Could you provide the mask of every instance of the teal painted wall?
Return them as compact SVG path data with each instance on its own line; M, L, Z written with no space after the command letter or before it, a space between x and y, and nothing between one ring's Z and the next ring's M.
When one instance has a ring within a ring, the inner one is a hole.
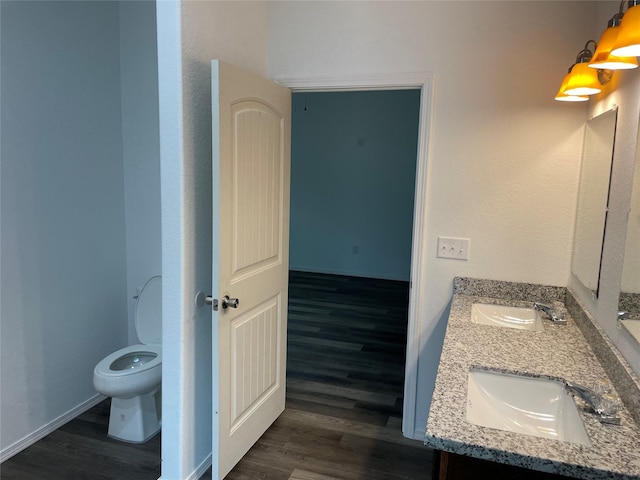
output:
M119 14L118 2L2 2L1 11L1 145L1 191L2 243L1 247L0 372L0 453L15 452L14 447L59 418L98 395L92 384L93 368L102 358L127 344L126 238L121 119Z
M290 269L297 270L409 281L411 252L420 96L420 90L293 93L290 252Z

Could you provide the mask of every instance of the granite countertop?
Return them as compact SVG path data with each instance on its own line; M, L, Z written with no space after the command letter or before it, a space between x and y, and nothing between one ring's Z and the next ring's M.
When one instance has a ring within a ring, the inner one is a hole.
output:
M590 386L609 378L571 315L567 315L567 325L558 325L544 319L544 332L536 332L476 324L470 321L472 303L485 303L531 307L533 301L556 302L564 295L564 289L550 287L552 291L531 290L529 298L526 291L513 296L492 290L457 288L466 294L454 293L427 425L425 444L436 449L482 459L585 479L640 479L640 429L626 408L620 409L621 426L602 425L593 414L580 411L592 444L582 445L531 436L479 426L466 421L467 378L469 370L477 367L513 373L563 379L579 384ZM503 298L484 296L487 292Z

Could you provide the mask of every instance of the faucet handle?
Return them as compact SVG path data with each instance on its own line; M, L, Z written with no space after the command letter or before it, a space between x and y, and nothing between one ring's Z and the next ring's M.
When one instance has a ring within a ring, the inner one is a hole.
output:
M596 395L596 402L595 409L599 415L612 416L618 412L622 405L620 398L615 394L613 386L606 378L600 378L593 384L593 390Z
M619 410L621 406L621 400L611 393L608 393L603 395L599 396L598 402L598 406L597 410L598 414L606 416L614 416Z
M621 419L616 414L621 406L620 400L613 392L611 387L603 387L609 389L609 392L603 394L598 392L597 389L600 389L600 385L595 385L593 389L588 388L565 380L565 388L568 393L578 397L587 404L588 409L593 412L602 424L620 425Z
M599 421L604 424L615 425L621 425L621 418L617 414L621 406L621 401L613 394L606 394L598 397L597 406L594 410Z
M592 389L596 395L602 396L613 393L613 387L611 383L607 379L603 378L598 378L593 384Z

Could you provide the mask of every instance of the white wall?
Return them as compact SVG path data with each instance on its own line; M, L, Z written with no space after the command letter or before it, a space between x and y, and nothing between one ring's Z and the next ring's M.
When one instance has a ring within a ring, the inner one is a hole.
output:
M150 277L161 273L160 173L157 47L155 1L120 1L119 13L121 102L122 116L122 156L124 168L124 188L127 250L127 293L130 344L138 343L134 322L136 288L143 286Z
M569 275L582 136L586 105L562 105L552 99L564 74L593 31L595 4L580 2L427 2L274 2L270 4L269 47L269 77L278 78L344 77L380 73L425 71L434 73L436 81L428 174L427 227L427 266L425 274L424 310L418 313L422 332L415 434L419 437L423 435L442 343L454 276L466 276L567 286ZM471 259L467 262L435 258L437 235L467 237L471 239Z
M293 95L292 129L291 206L289 261L290 269L296 270L408 281L410 274L420 97L420 90L397 90L390 91L298 93Z
M184 2L165 1L157 3L162 210L163 326L163 393L162 478L174 480L188 478L206 468L211 447L211 310L206 308L197 309L194 302L196 291L211 293L211 198L211 87L210 60L217 58L260 74L266 75L268 14L266 2Z
M1 266L0 449L7 454L23 440L96 395L92 382L93 368L100 359L127 343L124 197L120 97L118 4L109 2L1 2L2 85L1 204L2 227Z

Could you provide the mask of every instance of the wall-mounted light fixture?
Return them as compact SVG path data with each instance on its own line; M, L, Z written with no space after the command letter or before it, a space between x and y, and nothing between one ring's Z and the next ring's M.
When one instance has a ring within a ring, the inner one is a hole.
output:
M581 51L577 54L576 61L570 70L566 85L562 93L566 95L576 95L578 96L593 95L601 92L601 84L598 77L598 71L588 67L589 63L593 56L593 51L589 49L589 45L592 44L597 47L595 40L589 40Z
M621 21L623 17L622 8L622 2L620 8L620 12L616 14L609 20L607 29L603 32L593 56L589 64L591 68L612 70L631 69L638 67L638 62L635 56L616 56L611 53L613 46L617 39L619 34Z
M614 70L621 70L637 68L640 55L640 0L627 0L627 13L622 13L625 0L621 0L618 13L609 20L607 29L603 33L598 44L591 39L577 55L575 64L570 67L569 72L564 78L554 100L561 101L583 101L590 96L601 92L601 87L610 81ZM595 46L594 53L589 48L590 43Z
M559 101L574 102L588 101L588 96L573 95L569 95L565 94L566 86L570 76L572 67L570 67L568 72L565 76L557 93L554 99Z
M640 56L640 0L628 0L628 8L626 13L624 13L616 40L614 41L611 53L618 56ZM623 0L620 7L622 8Z

